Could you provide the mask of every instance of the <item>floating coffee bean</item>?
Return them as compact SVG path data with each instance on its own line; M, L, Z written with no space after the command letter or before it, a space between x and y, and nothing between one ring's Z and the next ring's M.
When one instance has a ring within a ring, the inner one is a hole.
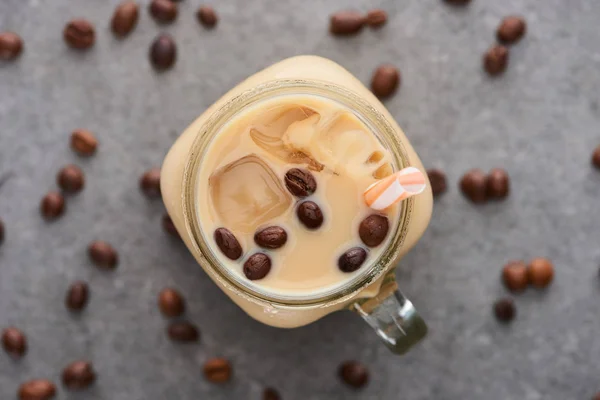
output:
M114 34L120 37L123 37L129 34L136 26L139 16L139 7L134 1L126 0L118 5L113 15L111 23L111 27Z
M319 206L315 203L311 201L303 201L297 208L297 215L300 221L304 225L309 229L315 229L319 228L322 224L324 219L322 212Z
M264 248L271 249L276 249L282 247L286 243L287 239L287 235L286 231L282 228L278 226L270 226L259 231L255 233L254 238L255 243L259 246Z
M168 214L163 215L162 223L163 229L169 234L174 237L179 238L180 238L180 236L172 220Z
M19 400L49 400L54 398L56 394L56 387L51 381L43 379L36 379L24 383L19 387L18 392L18 396Z
M198 21L207 28L211 28L217 25L218 17L215 11L212 7L208 6L201 6L198 10L196 14Z
M63 384L67 389L74 390L79 390L87 388L95 382L96 378L96 373L91 363L86 361L77 361L70 364L63 370L62 379Z
M187 343L196 342L199 340L200 334L196 326L190 322L184 321L177 321L179 322L174 322L169 325L167 332L170 339L176 342Z
M395 93L400 83L400 73L398 69L391 65L382 65L376 69L372 77L371 86L372 92L379 98L387 98Z
M527 272L527 268L524 262L520 261L512 261L507 264L503 267L502 274L502 280L504 284L510 291L515 292L520 292L526 289L529 282L529 280Z
M81 156L90 156L94 154L98 146L98 142L93 133L87 130L83 129L78 129L73 131L71 137L71 148Z
M141 189L146 196L151 197L160 197L161 193L160 186L160 168L152 168L144 173L140 179L139 184Z
M44 196L41 202L40 211L43 217L47 220L52 220L57 218L63 215L65 208L65 202L64 198L61 193L55 192L50 192Z
M494 303L494 313L497 319L501 322L507 323L513 320L516 314L516 308L514 303L512 299L507 298L503 298L498 300Z
M207 361L204 365L203 369L204 375L209 382L216 383L224 383L230 380L232 373L232 369L231 365L227 359L221 358L212 358Z
M359 235L364 244L370 247L375 247L381 244L387 235L389 228L388 218L381 215L373 214L364 219L359 226Z
M225 228L217 228L214 233L214 239L217 245L222 252L227 257L232 260L236 260L241 257L242 253L242 248L239 242L232 232Z
M467 172L462 178L460 182L460 188L463 193L468 199L474 203L483 203L487 201L487 177L480 169L474 169Z
M447 191L447 183L446 176L444 172L438 169L428 169L427 172L429 180L431 185L432 191L433 196L439 196Z
M20 36L13 32L2 32L0 35L0 60L7 61L16 59L21 53L23 48L23 42Z
M334 14L330 16L330 32L335 35L351 35L360 32L363 28L366 22L364 17L362 13L354 11L341 11Z
M115 249L111 245L106 242L102 241L94 241L89 245L88 250L88 254L91 260L99 267L106 269L113 269L117 266L118 262L118 255Z
M25 355L27 351L27 339L24 333L20 330L14 327L10 327L3 330L2 335L2 345L5 352L15 358L19 358Z
M270 272L271 266L271 261L269 257L265 254L261 253L256 253L249 257L244 264L243 271L246 277L251 280L259 280L263 278Z
M525 35L526 31L526 23L523 17L517 16L508 16L503 19L497 30L497 39L501 42L507 44L513 44L517 42Z
M278 391L273 388L266 388L263 392L263 400L281 400L281 397Z
M3 221L0 218L0 246L3 242L5 237L5 229Z
M595 167L600 169L600 146L597 146L592 155L592 163Z
M355 388L360 388L364 386L368 383L369 377L369 372L367 368L362 364L356 361L346 361L340 365L339 370L339 374L342 380L347 384Z
M317 187L317 183L314 177L308 170L296 168L293 168L286 172L285 179L285 184L288 190L295 196L301 198L306 197L312 195L316 191Z
M167 317L177 317L182 315L185 311L186 307L186 303L182 295L176 289L170 288L164 288L160 293L158 302L159 308L162 314Z
M378 28L384 25L387 21L387 13L383 10L379 9L375 9L368 12L366 18L366 24L373 28Z
M171 68L176 61L177 53L176 45L172 37L167 34L160 34L154 41L151 46L149 56L150 56L150 60L154 68L158 70L165 70ZM169 2L171 1L167 0L165 1Z
M69 46L75 49L86 49L92 47L95 42L95 30L93 25L88 21L84 19L74 19L65 26L63 33L64 40Z
M89 287L87 283L82 281L77 281L72 284L69 288L67 292L65 300L65 304L68 309L72 311L79 311L83 310L86 306L88 302L89 296Z
M510 187L509 178L508 173L504 170L499 168L495 168L490 171L487 177L486 186L487 194L488 198L493 199L502 199L507 197L509 193Z
M355 247L348 250L339 257L338 262L338 266L341 271L349 273L358 270L362 265L366 259L367 253L365 249L359 247Z
M508 49L504 46L500 45L493 45L484 55L483 62L485 71L490 75L493 76L499 75L505 71L507 67L509 59L509 53Z
M548 259L542 258L536 258L531 260L527 268L528 275L530 283L535 287L540 288L544 288L548 286L552 281L554 276L554 268L552 264Z
M83 171L78 167L74 165L68 165L59 171L57 178L57 183L62 190L68 193L75 193L80 191L83 189L85 181Z
M172 1L168 0L153 0L150 4L149 9L150 13L154 19L158 22L162 23L166 23L171 22L175 20L178 14L178 8L177 4Z

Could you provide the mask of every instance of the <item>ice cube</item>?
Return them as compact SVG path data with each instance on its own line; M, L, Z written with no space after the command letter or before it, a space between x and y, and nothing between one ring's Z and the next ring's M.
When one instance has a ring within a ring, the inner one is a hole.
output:
M277 106L267 111L262 115L261 115L259 119L266 122L256 127L263 135L275 138L281 138L290 125L295 122L304 120L318 113L312 109L304 106L286 104L288 105Z
M211 175L209 179L210 194L213 205L224 226L233 231L252 235L258 226L278 217L290 209L292 205L292 200L291 196L282 183L268 165L256 155L252 154L235 161L223 167Z

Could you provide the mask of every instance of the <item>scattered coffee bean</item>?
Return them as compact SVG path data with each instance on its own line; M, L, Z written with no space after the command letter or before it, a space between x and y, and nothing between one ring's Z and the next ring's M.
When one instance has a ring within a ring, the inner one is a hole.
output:
M384 10L380 9L375 9L368 12L366 18L366 24L373 28L378 28L384 25L387 21L387 14Z
M67 165L66 167L62 168L59 172L57 176L57 182L59 186L64 192L71 193L76 193L82 190L84 186L85 181L83 171L78 167L74 165Z
M175 20L178 14L178 6L175 2L168 0L152 0L149 6L150 13L154 19L158 22L163 23L167 23L171 22Z
M111 23L111 28L114 34L120 37L127 36L136 26L139 16L139 8L135 1L125 0L118 5L113 15Z
M47 220L52 220L57 218L64 214L65 206L65 201L63 195L57 192L50 192L44 196L41 202L40 209L42 216Z
M487 177L481 170L477 169L472 169L465 174L462 178L460 182L460 188L464 195L471 201L479 204L483 203L487 201L487 185L486 187Z
M159 308L162 314L166 317L178 317L182 315L185 311L186 307L186 303L184 298L177 289L169 288L165 288L160 292L158 302Z
M497 39L501 42L507 44L513 44L517 42L525 35L526 31L526 23L523 17L517 16L508 16L503 19L497 30Z
M359 235L364 244L370 247L376 247L382 243L387 235L389 230L389 225L388 218L381 215L374 214L365 218L359 225Z
M504 46L500 45L494 45L484 54L483 61L485 71L491 76L495 76L499 75L505 71L507 67L509 59L509 53L508 49Z
M218 17L213 7L207 6L201 6L198 10L196 14L198 21L204 26L208 28L213 28L218 22Z
M141 189L146 196L151 197L160 197L161 193L160 186L160 168L152 168L144 173L140 179L139 184Z
M25 355L27 351L27 339L24 333L20 330L14 327L10 327L3 330L2 335L2 345L5 352L15 358L19 358Z
M502 274L502 280L507 289L513 292L520 292L526 289L527 285L529 284L529 280L526 266L524 262L520 261L513 261L508 263L503 267Z
M207 361L204 365L203 369L204 375L209 382L216 383L224 383L230 380L232 373L232 369L231 365L229 361L223 358L212 358Z
M36 379L24 383L19 387L18 392L18 396L19 400L49 400L54 398L56 394L56 387L51 381L43 379Z
M246 260L243 267L243 271L246 277L251 280L259 280L263 278L270 272L271 266L271 260L266 254L260 253L255 253Z
M75 361L67 366L63 371L62 378L63 385L70 390L77 390L86 389L96 381L96 373L91 363L86 361Z
M595 167L600 169L600 146L599 146L597 147L596 147L592 155L592 163Z
M0 60L7 61L16 59L21 53L23 49L23 42L20 36L13 32L2 32L0 35Z
M287 239L287 232L282 228L278 226L270 226L259 231L255 233L254 238L255 243L259 246L268 249L277 249L281 247L286 243Z
M365 18L362 13L354 11L340 11L330 16L330 32L334 35L351 35L356 34L362 30L365 24Z
M88 254L91 260L99 267L106 269L113 269L117 266L118 262L118 255L115 249L111 245L106 242L102 241L94 241L89 245L88 250Z
M82 156L90 156L94 154L98 146L98 142L93 133L87 130L83 129L78 129L73 131L71 135L71 148L77 153Z
M172 236L177 238L181 238L171 218L167 213L163 217L162 221L162 225L165 232L166 232Z
M600 400L600 392L598 393L594 396L592 400Z
M92 47L95 42L95 30L93 25L88 21L84 19L74 19L65 26L63 33L64 40L71 48L78 49L86 49Z
M225 228L217 228L214 233L214 239L217 245L222 252L227 257L232 260L236 260L241 257L242 253L242 248L239 242L235 236L232 232Z
M190 322L184 321L177 321L179 322L174 322L169 325L167 332L170 339L176 342L187 343L196 342L199 340L200 334L196 326Z
M297 215L300 221L304 225L309 229L315 229L319 228L322 224L324 220L322 212L319 206L315 203L311 201L303 201L297 208Z
M266 388L263 392L263 400L281 400L281 397L278 391L273 388Z
M387 98L395 93L400 84L400 73L398 69L391 65L382 65L376 69L372 77L371 86L372 91L379 99Z
M177 54L177 50L175 42L171 36L167 34L161 34L153 42L150 49L150 60L154 68L159 71L166 70L172 67L176 60ZM169 0L164 1L170 2Z
M494 313L497 319L501 322L507 323L513 320L516 314L516 308L514 303L512 299L508 298L501 298L494 303Z
M447 191L447 183L446 174L442 170L438 169L430 169L426 171L431 185L432 191L433 196L439 196Z
M534 287L539 288L545 288L552 282L554 275L554 268L552 263L548 259L544 258L536 258L531 260L528 266L528 273L529 281Z
M89 296L89 287L87 283L82 281L76 281L68 288L65 300L65 304L68 309L72 311L79 311L83 310L86 306L88 302Z
M362 265L366 259L368 253L363 248L355 247L348 250L339 257L338 262L338 266L341 271L349 273L358 270Z
M0 246L3 242L5 237L5 229L3 221L0 218Z
M450 4L453 5L465 5L469 3L470 3L471 0L444 0L445 2Z
M498 168L493 168L490 172L487 177L486 184L486 189L488 198L493 199L503 199L507 197L509 193L510 189L509 175L505 170Z
M349 385L355 388L359 388L364 387L368 383L369 377L369 372L367 368L362 364L356 361L345 361L339 368L339 375L344 382Z
M293 168L286 172L285 179L285 184L287 188L293 195L297 197L302 198L312 195L316 191L317 187L317 183L313 175L308 170L296 168Z

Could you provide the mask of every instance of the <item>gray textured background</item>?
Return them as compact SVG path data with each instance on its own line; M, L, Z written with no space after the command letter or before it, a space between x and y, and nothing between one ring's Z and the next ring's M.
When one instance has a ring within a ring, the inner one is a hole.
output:
M0 190L0 215L6 224L7 240L0 249L0 326L17 325L29 334L30 352L17 363L0 352L0 399L12 399L20 382L37 376L58 380L61 368L74 359L92 359L100 375L96 387L79 395L59 394L59 399L153 400L202 399L258 399L265 384L279 388L284 399L587 400L600 388L600 285L598 281L600 172L591 169L588 159L599 138L600 2L596 0L475 0L465 9L450 8L439 0L336 1L252 0L213 1L222 19L216 31L205 31L193 17L200 0L184 0L177 23L161 28L150 19L144 6L138 28L124 41L116 41L107 29L116 1L4 0L0 1L0 30L14 30L24 37L26 49L18 62L0 65L0 174L11 171L14 175ZM405 259L399 272L401 285L431 325L428 340L402 359L391 355L359 318L349 313L338 313L306 327L289 331L264 326L250 319L214 286L181 244L165 235L159 225L163 209L160 201L148 201L138 191L138 178L145 169L157 165L180 131L225 91L245 77L282 58L305 53L324 55L344 65L365 83L378 63L391 62L402 68L403 84L399 94L386 103L427 165L441 167L449 173L450 192L436 202L432 223L420 244ZM545 293L530 290L517 298L518 318L510 327L500 326L491 316L491 303L504 292L498 278L501 266L510 259L548 256L556 263L556 281ZM512 50L510 67L503 78L491 80L482 73L480 56L494 40L494 30L502 16L512 13L525 14L530 26L526 39ZM463 200L455 185L461 174L469 168L506 167L512 175L513 195L505 202L476 207ZM158 291L167 284L180 288L189 300L189 317L202 328L201 344L183 347L169 342L164 332L166 324L155 306ZM85 191L69 199L67 214L55 223L45 223L38 214L39 198L54 186L55 171L71 161L83 166L87 179ZM388 25L377 33L369 30L352 39L336 39L327 34L328 14L343 8L367 9L379 5L391 13ZM179 45L179 58L174 70L158 75L149 66L146 53L153 37L162 31L172 32ZM97 25L97 45L90 51L78 54L66 48L60 35L66 20L82 15ZM115 272L97 271L86 258L86 245L96 237L115 243L122 257ZM358 392L341 385L336 376L337 364L351 357L368 364L373 375L368 387ZM93 292L89 308L79 317L70 316L63 306L64 290L73 279L87 279ZM230 357L235 369L233 382L220 387L205 382L200 371L203 361L212 356ZM88 160L78 159L68 148L69 133L80 126L94 131L101 143L98 155Z

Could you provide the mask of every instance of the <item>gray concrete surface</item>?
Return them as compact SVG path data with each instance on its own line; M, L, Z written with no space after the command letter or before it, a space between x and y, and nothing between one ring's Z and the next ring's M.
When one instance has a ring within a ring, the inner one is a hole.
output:
M222 20L215 31L206 31L197 24L193 14L200 1L184 0L178 21L170 26L156 26L144 8L136 31L125 41L114 40L107 25L117 0L77 1L4 0L0 2L0 30L15 30L23 36L27 48L18 62L0 64L0 173L12 172L12 177L0 190L0 216L6 223L7 238L0 250L0 326L17 325L29 334L30 352L18 363L0 353L0 399L13 399L20 382L37 376L58 380L62 367L75 358L92 359L100 375L94 389L75 395L60 390L58 398L98 400L259 399L264 385L278 387L284 399L587 400L600 389L600 287L598 276L600 222L598 212L600 173L589 166L590 151L600 142L600 31L597 27L600 7L598 0L475 0L465 9L449 7L439 0L317 0L313 1L267 0L214 2ZM182 245L161 231L162 204L146 200L137 190L138 177L147 168L157 165L179 132L219 96L243 78L284 57L308 53L322 55L339 62L366 83L379 62L393 62L404 73L401 91L387 103L427 165L444 168L449 173L450 191L436 203L432 223L421 243L404 259L398 273L401 285L431 325L429 339L404 358L392 356L363 322L351 313L338 313L307 327L289 331L264 326L250 319L221 293L195 264ZM516 298L519 316L511 326L500 326L491 316L491 303L504 292L497 275L507 259L549 256L556 263L556 282L544 293L531 290ZM494 30L501 17L514 12L525 15L529 23L528 37L511 52L511 63L505 77L491 80L482 73L480 56L494 40ZM506 201L475 208L461 197L455 185L462 173L471 167L487 168L505 166L512 175L513 195ZM189 317L202 328L201 344L183 347L169 342L164 333L166 323L155 306L157 292L168 284L182 289L189 302ZM68 213L56 223L45 223L38 214L39 198L54 186L55 171L71 161L81 165L88 177L85 191L68 199ZM327 34L328 14L343 8L365 9L379 5L390 13L389 25L377 32L367 31L352 39L336 39ZM154 36L165 30L173 34L179 45L179 59L174 70L156 75L147 62L147 49ZM66 20L83 15L97 25L97 45L82 54L67 50L60 35ZM116 272L97 271L86 259L85 247L95 237L115 242L122 257ZM352 357L369 365L373 376L367 389L353 392L336 379L337 364ZM93 295L88 309L79 317L71 316L63 307L64 290L73 279L89 279ZM211 356L230 357L236 370L232 383L219 387L206 383L201 374L202 361ZM69 131L81 126L96 132L102 144L96 158L79 160L68 148Z

